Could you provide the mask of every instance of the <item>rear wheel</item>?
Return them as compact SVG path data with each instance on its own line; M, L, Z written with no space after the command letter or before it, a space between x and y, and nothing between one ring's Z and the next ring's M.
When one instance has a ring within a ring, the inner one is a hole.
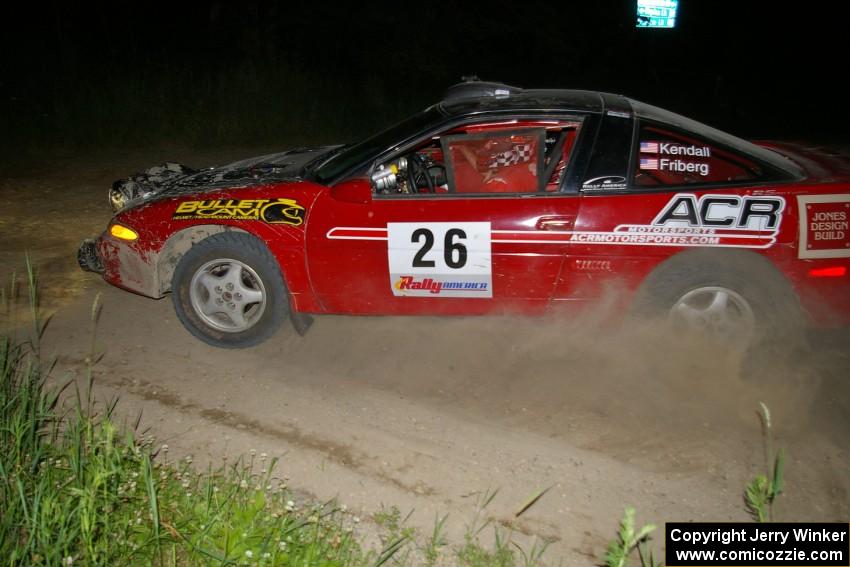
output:
M668 317L673 328L687 332L699 332L714 341L728 341L736 343L750 343L756 330L756 316L750 301L734 289L716 285L696 287L686 292L674 302L669 311Z
M192 247L181 259L174 273L172 285L172 298L178 318L192 334L211 345L228 348L241 348L255 345L270 337L278 328L288 313L288 294L276 261L266 247L254 237L243 233L226 232L211 236Z
M759 255L736 251L693 250L674 256L656 269L641 286L635 306L639 314L666 318L675 332L695 335L740 350L745 350L757 343L799 335L801 318L798 302L790 286L767 260Z

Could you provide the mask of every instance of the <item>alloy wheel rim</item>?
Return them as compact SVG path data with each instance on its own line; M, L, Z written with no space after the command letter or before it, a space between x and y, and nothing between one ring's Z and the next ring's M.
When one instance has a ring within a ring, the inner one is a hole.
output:
M669 316L676 329L699 333L719 342L744 345L752 339L756 329L756 318L750 303L741 295L735 291L721 286L704 286L692 290L683 295L672 307Z
M208 261L196 271L190 283L189 294L192 307L204 323L222 332L235 333L243 332L254 326L261 318L267 306L267 294L262 281L252 268L239 260L225 258Z

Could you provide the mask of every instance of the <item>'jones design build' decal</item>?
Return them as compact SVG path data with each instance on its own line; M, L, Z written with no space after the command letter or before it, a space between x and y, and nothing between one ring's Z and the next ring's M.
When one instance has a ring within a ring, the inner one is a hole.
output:
M768 248L774 245L781 225L786 203L784 197L711 194L700 196L681 192L673 196L648 224L621 224L608 231L491 230L489 223L388 223L387 228L369 227L333 227L325 237L334 240L388 241L391 286L395 295L463 297L491 297L490 244L532 244L637 246ZM819 224L811 240L832 238L831 242L840 241L841 251L850 257L846 215L835 207L850 207L846 195L839 204L830 201L831 209L812 219L830 218L832 224ZM576 265L580 269L608 269L599 265ZM452 281L452 287L439 284ZM831 247L829 254L837 255Z
M816 195L798 196L799 220L799 238L800 242L799 251L799 258L829 258L850 257L850 195Z
M277 199L232 199L185 201L179 204L172 217L175 220L213 219L218 220L260 220L273 224L287 224L299 227L303 223L305 216L305 208L292 199L279 198Z

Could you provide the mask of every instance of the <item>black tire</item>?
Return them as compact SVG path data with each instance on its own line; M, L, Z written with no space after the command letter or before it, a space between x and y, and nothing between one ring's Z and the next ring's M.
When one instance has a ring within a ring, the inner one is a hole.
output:
M684 331L689 332L703 332L711 338L730 343L743 350L756 345L801 335L802 314L796 296L788 283L770 262L758 254L733 250L721 251L698 249L681 253L667 260L648 276L641 286L632 309L639 316L664 317L680 330L684 319L697 322ZM728 317L727 325L714 317L722 310ZM743 327L748 321L752 324L748 333ZM742 325L736 330L731 329L736 321Z
M210 236L189 249L177 265L172 282L172 299L177 316L189 332L210 345L226 348L244 348L259 344L275 333L289 313L288 293L277 262L263 243L251 235L234 232L225 232Z

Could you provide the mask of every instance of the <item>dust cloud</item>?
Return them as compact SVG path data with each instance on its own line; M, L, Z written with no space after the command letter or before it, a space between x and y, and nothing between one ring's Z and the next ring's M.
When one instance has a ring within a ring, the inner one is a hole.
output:
M802 328L786 335L780 344L762 341L747 350L707 342L704 338L673 333L665 322L617 316L617 297L577 314L532 318L507 315L483 317L320 317L306 338L289 337L277 350L289 361L307 369L302 378L326 389L335 387L325 377L344 377L350 387L375 387L404 397L419 398L474 418L500 421L654 467L669 466L670 455L701 453L701 457L687 460L693 466L707 465L715 448L719 453L730 440L757 446L760 442L759 402L765 402L772 412L775 434L784 439L806 439L815 434L847 447L850 401L850 338L845 330L807 331Z
M763 469L761 431L756 411L761 400L771 409L777 445L788 450L788 506L807 511L794 519L841 519L850 513L850 486L846 472L850 456L850 338L847 329L803 330L780 344L764 344L744 352L673 333L659 322L620 317L621 303L615 291L607 299L582 312L533 318L505 314L486 317L318 317L306 337L299 337L287 326L266 343L248 351L228 352L207 348L181 329L173 318L170 302L134 298L113 308L138 322L124 339L125 347L110 343L112 351L139 375L147 375L152 362L145 349L132 356L121 353L136 343L155 349L170 371L192 376L197 362L183 352L201 352L207 361L220 361L219 373L250 372L253 365L286 368L285 379L263 374L257 380L282 380L318 391L332 400L378 391L471 421L514 428L602 454L646 470L690 472L712 479L733 475L729 483L738 486L745 476ZM102 196L109 182L132 168L113 158L108 167L73 166L29 181L4 182L3 204L11 211L0 226L7 247L2 258L7 267L20 273L25 248L42 269L45 294L62 310L76 302L83 290L106 286L93 275L80 273L73 260L80 238L97 234L109 218ZM50 196L48 213L74 209L73 222L66 219L47 235L43 227L45 194ZM104 324L103 337L116 333L120 320ZM66 325L68 338L75 334L73 320ZM88 309L79 308L81 322L87 321ZM813 502L827 502L831 509L814 507ZM188 163L203 163L204 159L184 159Z

